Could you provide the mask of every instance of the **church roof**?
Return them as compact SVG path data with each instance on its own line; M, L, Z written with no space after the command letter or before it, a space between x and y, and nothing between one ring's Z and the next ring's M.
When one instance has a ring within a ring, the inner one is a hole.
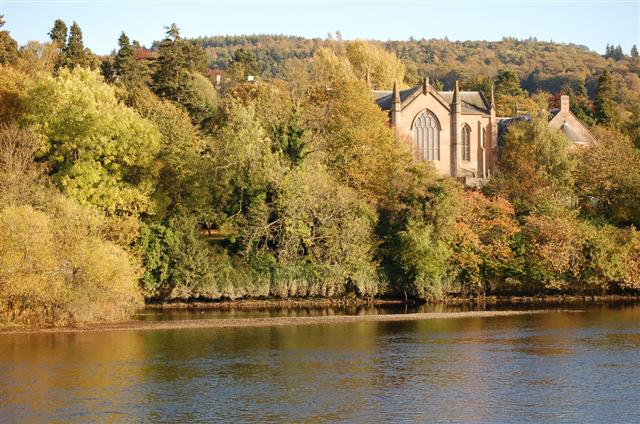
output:
M373 91L375 99L376 97L376 102L382 110L388 111L391 110L393 103L393 91ZM414 87L400 91L400 99L402 103L416 91L422 90L422 86Z
M490 114L490 107L480 93L475 91L460 91L462 114ZM391 110L393 103L393 91L373 91L374 98L379 107L385 111ZM421 85L400 91L400 99L402 103L416 92L422 90L423 86ZM437 93L450 105L453 100L453 91L438 91Z
M480 92L474 91L460 91L460 96L462 105L462 113L473 114L490 114L490 106L488 106ZM450 104L453 102L453 91L439 91L438 93Z

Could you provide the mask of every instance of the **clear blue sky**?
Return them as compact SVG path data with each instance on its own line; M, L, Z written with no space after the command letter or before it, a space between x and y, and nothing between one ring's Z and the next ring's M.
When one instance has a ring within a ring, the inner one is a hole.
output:
M96 53L105 54L115 48L118 36L123 29L130 37L148 45L154 40L162 38L165 25L176 22L185 36L273 33L325 38L328 32L341 31L345 39L362 38L380 39L435 38L447 37L452 40L498 40L505 36L521 38L535 37L539 39L581 44L602 53L607 42L621 45L627 54L634 43L640 45L640 0L595 1L591 0L529 0L452 1L416 0L353 0L344 2L335 0L207 0L181 1L177 0L0 0L7 23L5 27L20 44L33 40L45 40L54 20L59 17L69 24L75 19L83 30L86 45Z

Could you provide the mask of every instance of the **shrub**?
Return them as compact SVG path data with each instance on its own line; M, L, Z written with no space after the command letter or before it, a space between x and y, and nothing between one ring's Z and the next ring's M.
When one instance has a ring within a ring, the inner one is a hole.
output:
M139 267L128 253L115 244L104 240L100 236L101 216L96 212L60 196L55 196L46 210L37 210L30 205L10 206L0 210L0 319L3 323L25 325L73 325L104 321L121 320L126 318L143 302L136 283L140 275Z

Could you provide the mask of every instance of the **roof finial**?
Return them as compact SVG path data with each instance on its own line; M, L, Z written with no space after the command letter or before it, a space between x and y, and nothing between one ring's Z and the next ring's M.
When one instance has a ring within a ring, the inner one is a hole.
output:
M460 99L459 90L459 84L458 80L456 80L454 90L452 102L454 104L458 103Z
M393 89L393 93L394 103L400 103L400 95L398 86L397 81L394 81Z
M423 81L423 92L425 95L428 94L430 86L429 76L426 76Z
M495 108L494 88L494 84L492 81L491 85L490 96L490 106L491 108Z

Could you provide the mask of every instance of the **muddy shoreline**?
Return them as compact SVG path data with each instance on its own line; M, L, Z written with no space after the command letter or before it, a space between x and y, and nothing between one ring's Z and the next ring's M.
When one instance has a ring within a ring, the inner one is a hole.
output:
M162 321L131 321L112 324L99 324L81 327L31 328L20 328L0 330L0 335L13 334L77 333L125 331L178 330L187 329L216 329L231 328L296 326L326 324L337 324L371 322L398 322L447 319L483 318L540 314L554 312L563 312L580 313L580 310L561 310L539 309L541 310L509 311L485 311L396 314L350 315L343 315L308 317L284 317L209 319Z
M144 308L155 309L219 309L223 310L234 309L279 309L286 308L291 309L317 307L381 306L388 305L418 305L422 303L409 300L389 299L338 298L333 299L321 298L317 299L252 299L209 301L201 301L197 300L185 302L147 303ZM551 305L560 304L632 302L640 302L640 295L606 295L598 296L490 296L468 297L452 297L426 303L446 305L498 305L547 304Z

